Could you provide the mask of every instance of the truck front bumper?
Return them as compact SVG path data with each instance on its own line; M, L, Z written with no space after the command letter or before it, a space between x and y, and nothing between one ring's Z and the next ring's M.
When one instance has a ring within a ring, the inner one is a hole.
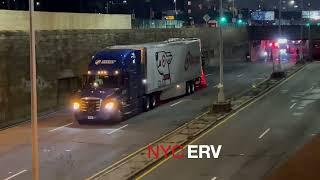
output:
M121 119L121 112L119 111L96 111L95 113L81 112L76 112L74 113L75 119L79 122L103 122L120 121Z

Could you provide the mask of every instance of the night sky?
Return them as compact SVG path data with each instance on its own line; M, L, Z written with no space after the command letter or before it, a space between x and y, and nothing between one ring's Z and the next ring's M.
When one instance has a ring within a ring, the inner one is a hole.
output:
M258 3L258 0L235 0L236 3L238 7L245 8L253 8L253 9L257 8ZM274 6L278 6L279 1L277 0L264 0L265 4L265 7L268 8L272 9L273 7ZM311 4L311 8L314 9L320 9L320 0L304 0L306 5L309 1ZM297 4L298 4L302 1L300 0L296 0Z

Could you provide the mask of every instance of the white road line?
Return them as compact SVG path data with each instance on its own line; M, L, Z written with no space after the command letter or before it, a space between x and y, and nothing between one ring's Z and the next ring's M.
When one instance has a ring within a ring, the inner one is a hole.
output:
M181 100L177 102L169 106L172 107L173 107L183 102L183 100Z
M241 77L245 74L240 74L236 76L239 78Z
M206 77L214 75L212 74L208 74L204 76L206 76Z
M119 128L115 129L112 131L106 134L110 135L128 126L128 124L125 125Z
M298 103L295 103L291 105L289 109L291 109Z
M217 178L218 177L214 177L210 180L216 180Z
M50 130L47 132L52 132L63 128L73 124L74 123L70 123L68 124L67 124L63 126Z
M26 171L25 169L11 176L4 179L4 180L8 180L12 179L17 176L23 173L27 172L27 169Z
M259 139L262 139L264 135L265 136L270 130L270 128L266 130L259 136Z

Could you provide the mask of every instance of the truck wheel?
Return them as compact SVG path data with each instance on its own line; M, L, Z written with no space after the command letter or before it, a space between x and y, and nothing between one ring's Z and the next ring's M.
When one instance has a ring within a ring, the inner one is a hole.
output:
M151 95L150 100L150 102L151 108L155 108L156 106L156 96L155 95Z
M191 88L190 86L191 92L192 95L195 91L195 86L194 82L191 82L190 84Z
M190 95L191 93L191 86L189 82L187 82L186 85L186 95Z
M151 107L150 101L150 97L149 96L145 96L144 101L144 111L149 111Z

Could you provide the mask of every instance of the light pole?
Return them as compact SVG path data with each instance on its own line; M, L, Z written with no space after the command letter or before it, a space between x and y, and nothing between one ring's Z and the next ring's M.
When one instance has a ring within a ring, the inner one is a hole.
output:
M282 38L282 27L281 25L282 21L281 23L282 13L282 0L279 0L279 37ZM281 63L281 58L280 47L279 50L279 61L278 66L279 64L279 69L277 70L281 71L282 70Z
M301 63L304 59L303 56L303 38L304 40L303 36L303 32L304 24L302 13L303 13L304 5L304 0L301 0L301 20L300 24L301 22L300 27L300 40L301 38L300 45L299 56L300 58L299 59Z
M219 34L220 48L219 46L220 54L219 58L220 74L220 82L218 88L219 88L218 97L218 103L224 103L225 101L224 91L224 87L223 66L223 47L224 42L223 41L223 36L222 25L220 22L219 29ZM220 18L223 18L224 15L223 10L223 2L224 1L220 0Z
M235 0L232 0L233 6L233 20L235 17Z
M177 16L177 7L176 0L174 0L175 12L175 16Z
M36 69L36 61L35 40L35 31L33 25L34 0L29 0L29 8L30 30L30 69L31 91L31 111L32 133L32 179L35 180L39 180L39 170L38 139L38 135L37 114L37 90Z
M224 46L223 39L223 30L222 28L223 24L227 22L226 18L224 17L223 8L223 2L224 1L220 0L220 15L219 34L219 38L220 44L219 48L220 54L219 59L220 77L220 81L218 87L218 98L216 102L214 103L213 104L212 108L212 112L217 113L226 113L231 111L232 110L231 103L230 101L226 101L225 98L224 92L224 88L223 67L223 50Z

